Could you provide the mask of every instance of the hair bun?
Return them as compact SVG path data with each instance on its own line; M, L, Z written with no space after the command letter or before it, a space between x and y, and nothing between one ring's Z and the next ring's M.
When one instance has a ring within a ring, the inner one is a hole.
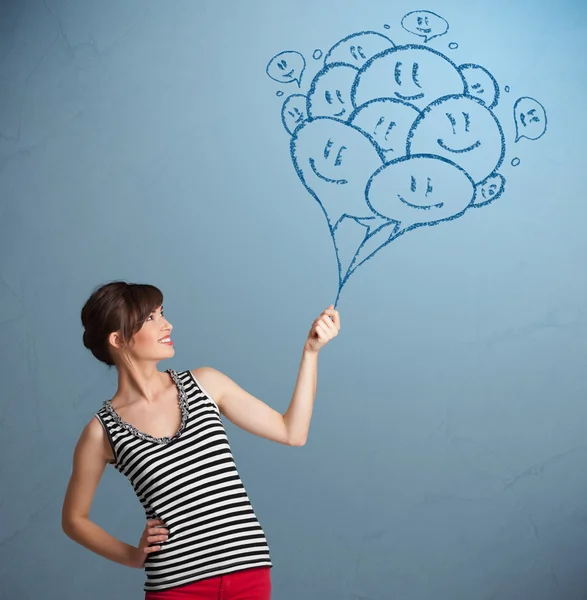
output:
M83 334L83 343L86 348L90 349L92 345L91 341L91 337L90 333L86 330Z

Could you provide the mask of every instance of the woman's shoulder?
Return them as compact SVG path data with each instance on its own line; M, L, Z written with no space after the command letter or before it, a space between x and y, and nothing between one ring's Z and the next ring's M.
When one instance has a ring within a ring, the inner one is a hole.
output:
M113 457L108 438L107 433L102 422L96 413L91 419L83 428L76 445L77 452L85 456L87 450L92 454L96 453L104 457L107 461L111 461Z
M207 378L205 379L217 378L223 375L220 371L210 366L201 366L190 370L190 373L196 378Z
M221 371L209 366L201 366L189 371L199 387L206 395L217 403L220 401L227 378Z

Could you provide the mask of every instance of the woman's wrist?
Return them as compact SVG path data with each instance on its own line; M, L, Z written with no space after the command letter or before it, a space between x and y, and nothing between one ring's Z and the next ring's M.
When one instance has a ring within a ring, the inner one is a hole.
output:
M317 349L313 348L311 340L307 340L304 345L303 352L304 355L313 356L318 356L320 349Z
M143 568L146 556L145 553L140 550L140 548L128 545L128 559L127 564L130 568L134 568L139 569Z

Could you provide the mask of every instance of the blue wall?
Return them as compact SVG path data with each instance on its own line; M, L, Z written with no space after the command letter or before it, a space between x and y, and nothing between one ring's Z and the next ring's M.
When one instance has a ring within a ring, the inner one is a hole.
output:
M115 388L115 374L98 364L82 346L79 310L94 286L116 278L152 283L164 289L166 312L175 326L176 356L166 367L185 369L212 364L280 411L287 407L305 334L314 316L335 299L340 281L327 219L292 167L289 136L281 122L281 105L290 93L305 93L322 63L311 56L352 33L369 30L385 34L396 44L426 44L456 62L481 64L496 78L501 92L495 115L503 129L507 147L499 172L508 181L504 193L492 203L434 227L419 227L394 240L355 272L340 294L343 334L323 352L317 401L309 441L302 449L282 448L227 425L239 469L272 546L276 600L461 600L582 599L587 593L587 380L587 269L585 182L587 7L577 0L559 2L450 0L426 6L378 1L341 7L341 2L119 1L4 1L0 7L0 295L1 383L0 599L142 598L143 574L105 561L76 545L60 531L60 512L74 445L83 426ZM128 483L109 468L95 500L92 517L114 535L136 544L144 517ZM514 101L528 95L547 109L549 130L540 138L515 141ZM401 26L403 15L419 7L435 11L451 26L447 32L427 42ZM278 84L265 70L273 55L294 50L306 57L303 81Z

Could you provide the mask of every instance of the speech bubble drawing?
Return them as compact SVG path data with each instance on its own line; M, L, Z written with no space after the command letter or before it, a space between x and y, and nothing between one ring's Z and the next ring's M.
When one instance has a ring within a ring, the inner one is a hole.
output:
M488 108L491 109L498 105L500 94L499 86L494 76L486 69L480 65L472 64L461 64L458 68L465 80L466 84L465 94L478 99Z
M338 42L329 50L325 57L325 65L332 63L343 63L357 68L361 68L367 60L387 49L395 47L395 44L387 37L379 33L371 31L364 31L357 33L351 34Z
M349 121L368 135L384 154L386 162L405 154L406 150L405 146L408 133L414 121L420 113L415 106L392 98L384 98L370 101L359 107L351 114Z
M477 207L486 206L501 196L505 190L506 179L501 173L493 173L482 182L476 185L475 198L472 207Z
M444 18L430 11L424 10L419 10L408 13L402 18L401 25L406 31L423 38L426 43L432 39L446 34L449 29L449 24Z
M514 117L516 128L516 136L515 143L524 137L531 140L537 140L545 134L547 129L547 118L546 111L542 104L533 98L529 97L521 97L516 102L514 106Z
M296 128L308 119L307 110L307 97L302 94L293 94L284 101L281 114L284 127L289 134L292 135Z
M475 188L473 181L466 171L453 162L438 156L424 154L399 158L380 167L370 179L366 187L366 195L367 203L375 213L382 217L399 222L399 227L396 233L424 225L434 225L440 222L461 216L474 197Z
M343 217L374 218L374 213L365 202L365 187L371 175L382 165L383 161L376 148L369 139L356 127L332 118L320 117L303 123L295 131L290 144L290 151L294 167L298 176L310 194L318 201L326 216L332 233Z
M408 135L407 144L407 154L434 154L455 162L469 174L475 183L483 181L486 177L499 168L505 155L505 137L500 124L494 115L480 100L462 95L450 95L439 99L429 105L415 121Z
M353 109L350 94L351 88L358 72L356 68L344 63L330 63L317 73L312 81L307 98L307 113L310 118L323 117L331 117L343 121L347 121Z
M266 73L270 78L279 83L289 83L296 82L299 88L301 86L301 82L306 66L306 61L303 55L296 51L284 51L273 57L269 62L266 68Z
M440 52L422 45L406 45L395 47L373 57L361 68L352 87L351 94L353 105L357 107L371 100L382 98L393 98L412 104L421 110L439 97L451 94L463 94L466 86L465 81L456 64Z

